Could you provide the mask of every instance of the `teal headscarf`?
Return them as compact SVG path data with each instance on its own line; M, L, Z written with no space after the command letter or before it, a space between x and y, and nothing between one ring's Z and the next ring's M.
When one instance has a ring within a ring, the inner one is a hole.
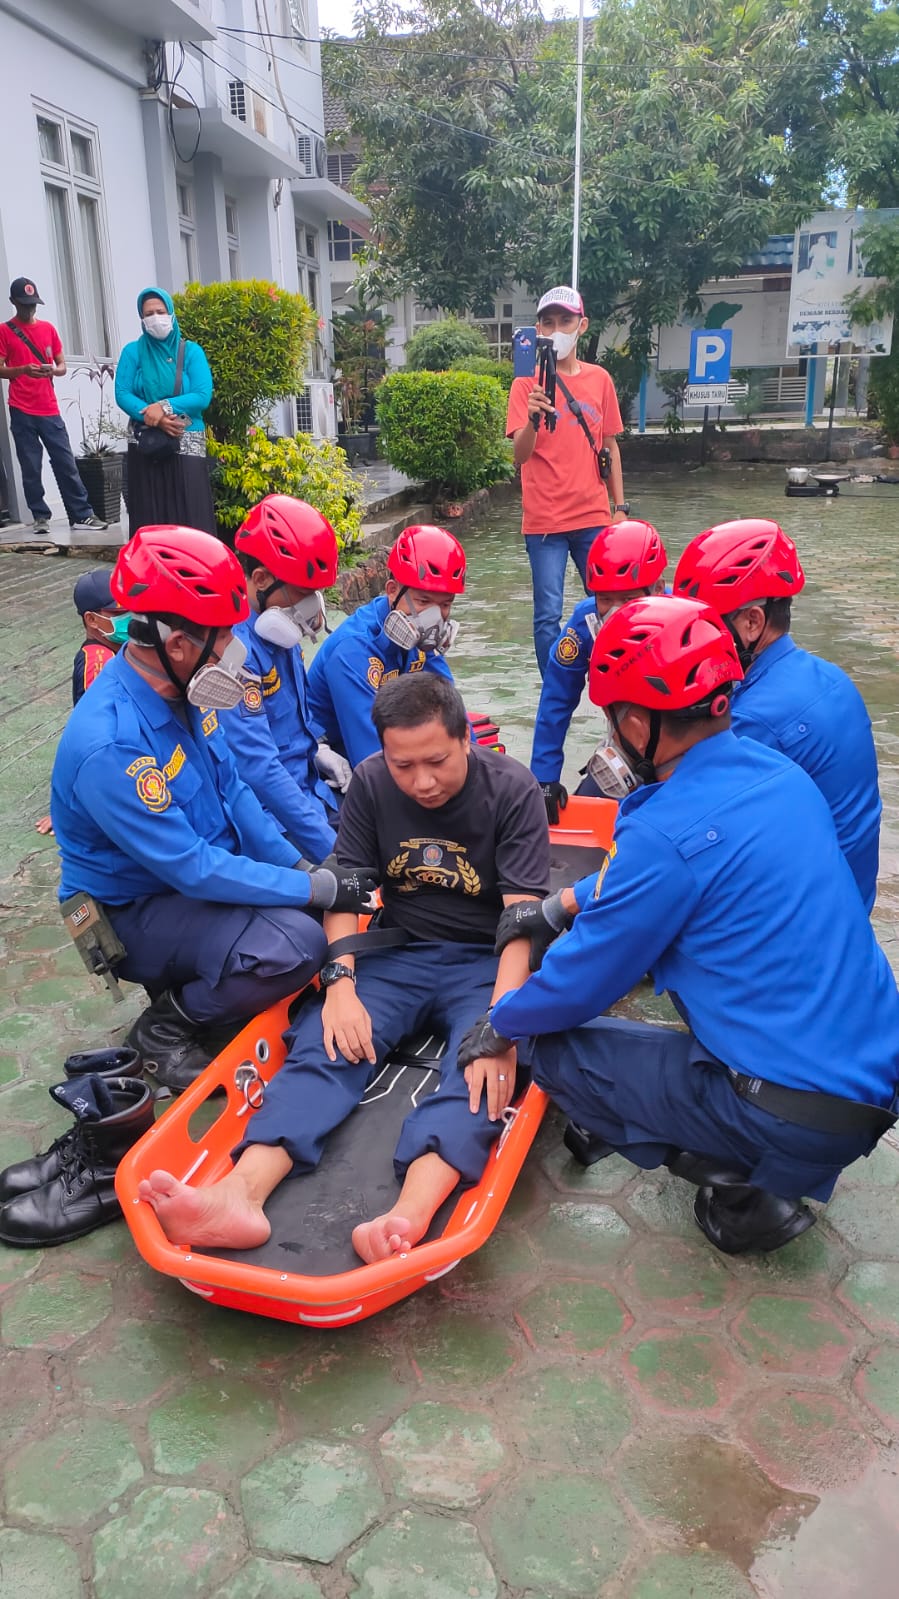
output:
M165 291L157 287L147 287L138 295L137 308L140 317L145 300L150 297L159 297L174 320L172 330L165 340L155 339L143 331L138 341L138 362L142 381L143 397L151 403L174 396L177 358L181 335L171 296Z

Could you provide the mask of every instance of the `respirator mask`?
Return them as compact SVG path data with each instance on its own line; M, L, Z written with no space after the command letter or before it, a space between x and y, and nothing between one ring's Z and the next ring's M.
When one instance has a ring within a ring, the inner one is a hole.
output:
M608 740L597 747L587 764L586 771L604 797L619 801L625 799L641 785L642 780L635 775L624 756L611 741L611 729Z
M595 609L587 614L585 618L586 625L593 641L595 640L602 627L621 606L616 604L610 607L603 616L599 616Z
M268 643L286 649L299 645L304 637L315 639L325 624L325 605L322 591L313 591L291 606L266 608L255 620L255 630L258 637Z
M216 662L208 662L200 667L191 678L186 688L186 697L189 703L205 710L226 710L236 708L242 701L248 684L259 680L242 670L247 653L246 647L241 640L234 637Z
M427 652L439 651L444 654L448 652L458 636L459 624L451 619L444 619L439 605L429 605L415 615L395 608L389 611L383 624L384 634L399 648L406 651L419 648Z

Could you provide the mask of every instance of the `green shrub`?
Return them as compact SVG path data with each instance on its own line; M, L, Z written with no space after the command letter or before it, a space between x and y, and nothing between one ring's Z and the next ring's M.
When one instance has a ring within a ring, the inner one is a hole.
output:
M490 348L482 331L476 326L453 317L424 326L407 343L405 350L407 368L413 370L445 371L452 367L456 362L470 356L490 358Z
M460 496L511 475L511 453L505 441L505 399L496 380L459 371L435 372L395 372L385 377L377 390L377 407L383 453L390 464L414 480L428 485L434 495Z
M213 398L206 416L207 425L219 441L236 444L244 441L251 425L262 420L275 402L293 395L303 386L305 358L317 328L317 316L304 298L264 281L217 282L204 285L192 284L173 297L183 335L201 345L210 364L214 386Z
M344 451L328 440L318 445L306 434L269 440L263 432L253 429L245 444L224 444L210 439L209 452L214 464L212 476L215 507L220 528L227 537L233 534L252 506L269 493L285 493L307 501L328 518L334 528L341 548L349 550L359 538L363 514L361 487L349 469Z
M459 370L494 378L500 384L507 395L514 379L514 368L511 360L495 360L490 357L480 356L471 356L454 361L451 370Z
M899 352L895 348L891 354L871 361L868 391L869 406L868 413L869 419L880 420L889 444L899 443Z
M600 364L608 371L614 382L622 419L627 427L632 420L634 403L640 389L643 367L643 361L635 358L626 344L622 347L608 346L600 358Z

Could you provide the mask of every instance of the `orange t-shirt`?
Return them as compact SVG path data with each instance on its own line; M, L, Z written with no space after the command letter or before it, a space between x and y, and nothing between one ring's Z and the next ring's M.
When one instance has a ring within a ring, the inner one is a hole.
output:
M521 467L523 511L522 530L524 534L553 534L608 524L611 515L608 491L599 474L597 463L580 424L571 411L560 387L556 393L557 424L554 433L549 433L541 422L533 455ZM623 428L616 392L610 375L601 366L580 362L577 374L563 374L565 384L581 406L598 450L604 438L619 434ZM513 381L509 397L506 431L509 438L528 422L528 397L536 379L521 376Z

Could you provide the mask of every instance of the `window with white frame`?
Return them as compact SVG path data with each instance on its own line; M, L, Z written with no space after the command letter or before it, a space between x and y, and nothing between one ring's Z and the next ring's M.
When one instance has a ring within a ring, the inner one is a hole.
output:
M298 217L295 221L295 241L299 292L306 298L318 321L321 321L321 283L318 259L318 241L315 229ZM324 375L324 348L321 336L321 329L317 328L307 363L308 376L320 377Z
M72 356L112 356L116 342L109 288L109 253L97 129L53 108L35 104L41 174L45 194L59 325L64 346Z
M239 279L240 275L240 259L238 207L235 199L225 196L225 227L228 262L229 276L232 281Z
M359 158L356 153L348 152L332 152L327 155L327 174L329 181L340 187L347 189L351 178L359 162Z
M329 221L327 225L329 261L349 261L360 255L366 244L365 237L348 226L337 222Z
M193 184L189 178L179 177L176 182L176 186L182 269L185 283L194 282L198 280L195 202Z
M299 53L309 58L309 33L307 0L284 0L283 8L284 18L284 33L292 36L292 43Z

